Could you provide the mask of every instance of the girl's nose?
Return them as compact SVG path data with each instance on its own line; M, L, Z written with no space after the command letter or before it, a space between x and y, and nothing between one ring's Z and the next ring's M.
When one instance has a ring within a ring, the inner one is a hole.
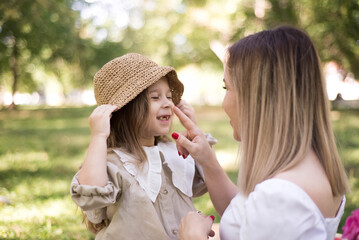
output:
M166 97L163 103L164 108L165 107L168 107L173 108L174 106L174 102L173 104L172 99L169 99Z

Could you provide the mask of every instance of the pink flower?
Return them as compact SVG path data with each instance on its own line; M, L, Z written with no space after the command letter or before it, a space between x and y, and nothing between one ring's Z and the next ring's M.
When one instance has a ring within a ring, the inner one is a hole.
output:
M359 239L359 209L358 209L354 211L353 211L351 215L346 220L345 224L343 228L343 233L342 238L345 239L351 240L355 240Z

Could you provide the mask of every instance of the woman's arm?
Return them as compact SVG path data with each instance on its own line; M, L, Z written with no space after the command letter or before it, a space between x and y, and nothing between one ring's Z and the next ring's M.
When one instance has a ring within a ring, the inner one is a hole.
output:
M232 199L238 192L238 188L232 182L219 164L213 149L210 146L204 134L181 110L174 106L174 112L179 118L182 124L187 130L187 131L184 135L175 133L171 135L176 141L176 143L181 154L187 154L182 152L182 149L186 149L196 162L202 166L207 187L213 204L218 213L222 215Z
M108 180L106 163L107 153L107 145L106 141L110 133L110 120L112 112L118 108L113 105L101 105L95 109L92 113L89 118L89 122L91 130L91 138L88 150L83 164L79 172L78 179L80 184L84 185L88 185L105 186Z
M229 178L226 173L220 165L216 158L215 161L210 165L203 170L208 191L212 202L216 210L221 217L224 212L230 203L230 202L238 192L238 188Z

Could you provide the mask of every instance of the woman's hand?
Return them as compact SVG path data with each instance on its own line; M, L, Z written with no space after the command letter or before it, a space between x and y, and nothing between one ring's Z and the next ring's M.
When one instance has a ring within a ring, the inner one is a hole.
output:
M195 124L197 124L195 116L195 112L194 108L190 105L184 100L182 100L175 106L178 108ZM184 159L189 155L189 152L184 148L178 145L177 146L179 154L181 154ZM181 134L186 136L187 131L182 131Z
M186 150L198 164L200 164L203 170L205 180L210 197L213 204L218 213L222 215L232 199L238 193L238 189L234 183L229 178L218 162L215 154L202 131L178 108L174 106L174 111L187 131L183 134L174 132L171 136L176 140L177 148L180 154L184 154L182 149Z
M181 222L179 227L178 238L180 240L193 240L191 239L197 240L202 239L206 240L209 236L212 237L216 234L214 232L211 228L214 220L214 216L210 216L210 217L200 213L201 212L189 212L186 216L181 219Z
M182 124L186 129L186 131L182 133L178 133L174 132L172 136L176 141L177 147L180 154L186 158L189 152L193 159L195 159L203 168L207 164L212 161L217 161L214 151L211 147L207 140L206 136L204 134L189 117L178 108L174 106L174 112L178 117Z
M89 118L89 123L92 137L103 137L107 139L110 133L110 119L112 115L112 111L113 113L117 108L117 106L113 105L101 105L96 108L93 111Z

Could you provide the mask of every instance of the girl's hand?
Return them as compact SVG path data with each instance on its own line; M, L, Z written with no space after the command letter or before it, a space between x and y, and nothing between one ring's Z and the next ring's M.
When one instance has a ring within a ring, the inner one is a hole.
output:
M183 100L181 100L177 105L178 108L189 118L196 124L197 124L195 116L195 112L194 108L185 101Z
M198 128L192 120L188 117L178 108L174 106L174 112L178 117L182 124L186 129L186 131L182 133L175 133L177 132L172 133L172 137L176 140L177 148L180 154L185 158L187 157L188 153L203 167L209 166L212 161L217 161L214 151L208 142L206 137L202 131Z
M216 234L214 232L211 228L214 220L213 216L210 217L200 213L201 212L189 212L186 216L181 219L181 222L179 227L178 238L180 240L193 240L191 239L197 240L202 239L206 240L209 236L212 237Z
M107 139L110 133L110 119L112 115L112 111L113 113L117 108L117 106L113 105L101 105L94 109L88 120L89 122L92 137L96 136L97 137L103 137Z

